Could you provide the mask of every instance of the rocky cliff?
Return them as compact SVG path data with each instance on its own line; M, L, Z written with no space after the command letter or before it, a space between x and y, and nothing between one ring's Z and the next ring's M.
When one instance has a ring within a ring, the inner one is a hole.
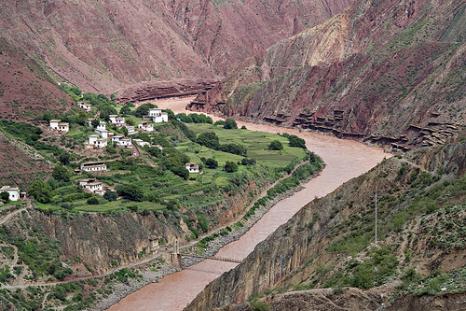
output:
M454 292L465 293L464 273L466 250L464 238L464 200L466 196L464 170L465 160L466 144L461 143L424 151L423 156L417 155L414 162L395 157L385 161L369 172L345 184L328 196L315 200L258 246L243 263L211 283L186 310L211 310L218 307L227 310L248 310L259 304L270 304L273 310L300 310L327 303L336 309L352 300L353 309L368 308L372 310L383 304L395 306L398 298L408 301L408 293L416 293L411 300L412 306L426 305L416 295ZM378 208L378 243L374 245L374 209L376 203ZM464 293L457 299L452 297L450 306L461 305L465 299ZM361 290L346 291L340 292L345 287L356 287ZM448 305L449 297L438 299ZM333 288L338 290L326 291L321 288ZM250 306L244 304L249 300Z
M453 135L459 125L466 125L465 78L466 60L465 6L464 1L393 0L388 1L357 1L347 10L323 23L277 43L268 49L264 56L251 58L247 68L236 72L225 81L221 90L210 91L209 100L200 97L192 108L221 112L228 115L238 114L279 124L296 126L334 133L338 135L365 138L372 142L391 143L408 150L413 145L432 145L446 143Z

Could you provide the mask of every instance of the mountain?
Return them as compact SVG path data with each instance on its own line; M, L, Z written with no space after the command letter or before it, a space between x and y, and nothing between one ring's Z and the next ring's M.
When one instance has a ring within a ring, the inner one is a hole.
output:
M389 1L358 1L347 10L323 23L277 43L269 48L263 57L249 58L249 66L237 71L224 82L221 87L210 92L208 101L201 97L194 103L193 108L217 111L229 115L236 114L284 125L291 125L334 133L341 136L365 138L371 142L392 143L404 149L410 149L414 145L432 145L445 143L453 136L458 128L466 124L465 72L466 68L466 27L466 4L462 1Z
M210 80L224 75L237 66L247 57L261 53L273 43L301 31L304 27L316 25L345 8L352 0L261 1L257 0L247 1L233 0L229 1L153 0L104 1L86 0L77 2L63 1L5 1L0 4L0 27L3 37L14 46L24 49L29 56L38 58L60 77L88 91L112 93L131 84L147 81L157 81L184 79Z

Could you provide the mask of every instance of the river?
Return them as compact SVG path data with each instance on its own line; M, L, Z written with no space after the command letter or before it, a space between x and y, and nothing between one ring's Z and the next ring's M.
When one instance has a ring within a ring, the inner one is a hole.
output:
M297 135L305 139L308 149L319 155L327 165L320 175L303 185L303 189L276 204L246 233L240 239L221 248L217 255L223 257L243 259L253 251L254 247L288 220L305 205L317 197L321 197L331 192L350 179L365 173L389 155L379 148L371 147L355 141L338 139L332 136L309 132L302 132L292 129L286 129L275 126L245 122L237 122L240 126L245 125L248 129L273 133L281 133L286 132ZM109 311L172 311L181 310L186 306L202 291L205 286L225 272L235 267L235 263L207 260L199 263L179 272L166 276L158 283L150 284L132 293L110 308ZM159 107L172 109L175 113L185 112L185 106L191 99L173 99L156 102Z

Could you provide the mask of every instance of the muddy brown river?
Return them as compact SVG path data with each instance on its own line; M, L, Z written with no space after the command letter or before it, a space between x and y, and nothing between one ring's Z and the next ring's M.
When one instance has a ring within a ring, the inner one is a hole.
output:
M292 129L286 129L270 125L257 124L246 122L238 122L239 126L244 125L250 130L278 133L286 132L297 135L305 139L308 149L319 155L327 165L320 175L303 185L303 189L276 204L246 233L240 239L221 248L217 255L223 257L242 259L252 252L255 246L262 241L280 226L286 222L305 205L317 197L325 196L350 179L365 173L389 155L379 148L370 147L355 141L339 139L331 136L308 132L302 132ZM186 306L202 291L205 286L225 272L235 267L235 263L206 260L179 272L166 276L158 283L150 284L136 291L108 309L114 311L170 311L181 310ZM169 108L178 113L185 111L185 106L190 99L174 99L156 102L160 108Z

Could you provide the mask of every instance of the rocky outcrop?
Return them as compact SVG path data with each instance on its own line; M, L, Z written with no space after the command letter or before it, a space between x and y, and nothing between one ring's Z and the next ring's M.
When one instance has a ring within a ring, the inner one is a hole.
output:
M202 106L193 107L209 111L219 111L227 115L234 114L275 123L332 133L344 137L366 138L370 142L386 144L406 150L414 146L428 146L444 144L452 140L458 129L466 125L465 70L466 49L464 25L466 6L463 1L414 1L392 0L388 1L358 1L346 11L315 27L306 30L269 48L263 57L250 58L248 67L235 73L224 82L222 91L209 96L210 100Z
M466 143L447 146L440 150L432 149L425 151L427 155L423 157L419 155L413 157L413 163L397 158L386 160L366 174L352 180L322 199L316 199L301 210L289 221L256 247L254 251L239 265L211 283L186 309L199 311L220 308L227 310L235 310L234 304L243 304L250 298L261 294L279 291L291 292L289 296L275 299L275 295L266 295L265 300L279 306L272 310L285 310L283 306L300 305L300 299L306 301L302 306L315 302L315 295L303 295L293 292L297 284L306 284L312 288L329 287L324 285L330 280L338 280L344 277L343 272L368 257L364 247L351 256L330 250L339 242L356 237L354 243L367 232L372 235L373 225L374 193L378 193L379 201L379 213L383 235L381 244L390 246L398 261L400 271L407 266L415 267L426 276L435 270L450 271L461 268L466 264L465 259L466 251L463 247L443 248L435 240L442 227L441 222L443 211L425 216L421 213L398 229L390 229L392 216L398 212L404 215L405 211L412 212L412 206L417 202L436 179L425 172L421 175L422 170L435 167L435 172L443 171L451 179L462 178L456 167L464 167L465 159L457 155L466 153ZM378 296L372 299L369 292L359 296L361 304L374 303L379 306L384 300L380 300L380 292L387 298L394 286L380 289ZM463 190L451 192L448 199L442 197L436 208L461 201L465 194ZM406 259L407 246L411 252L410 259ZM319 297L328 296L332 292L321 293ZM393 276L385 283L390 284L393 280ZM456 217L465 217L461 212ZM426 163L425 158L433 159Z

